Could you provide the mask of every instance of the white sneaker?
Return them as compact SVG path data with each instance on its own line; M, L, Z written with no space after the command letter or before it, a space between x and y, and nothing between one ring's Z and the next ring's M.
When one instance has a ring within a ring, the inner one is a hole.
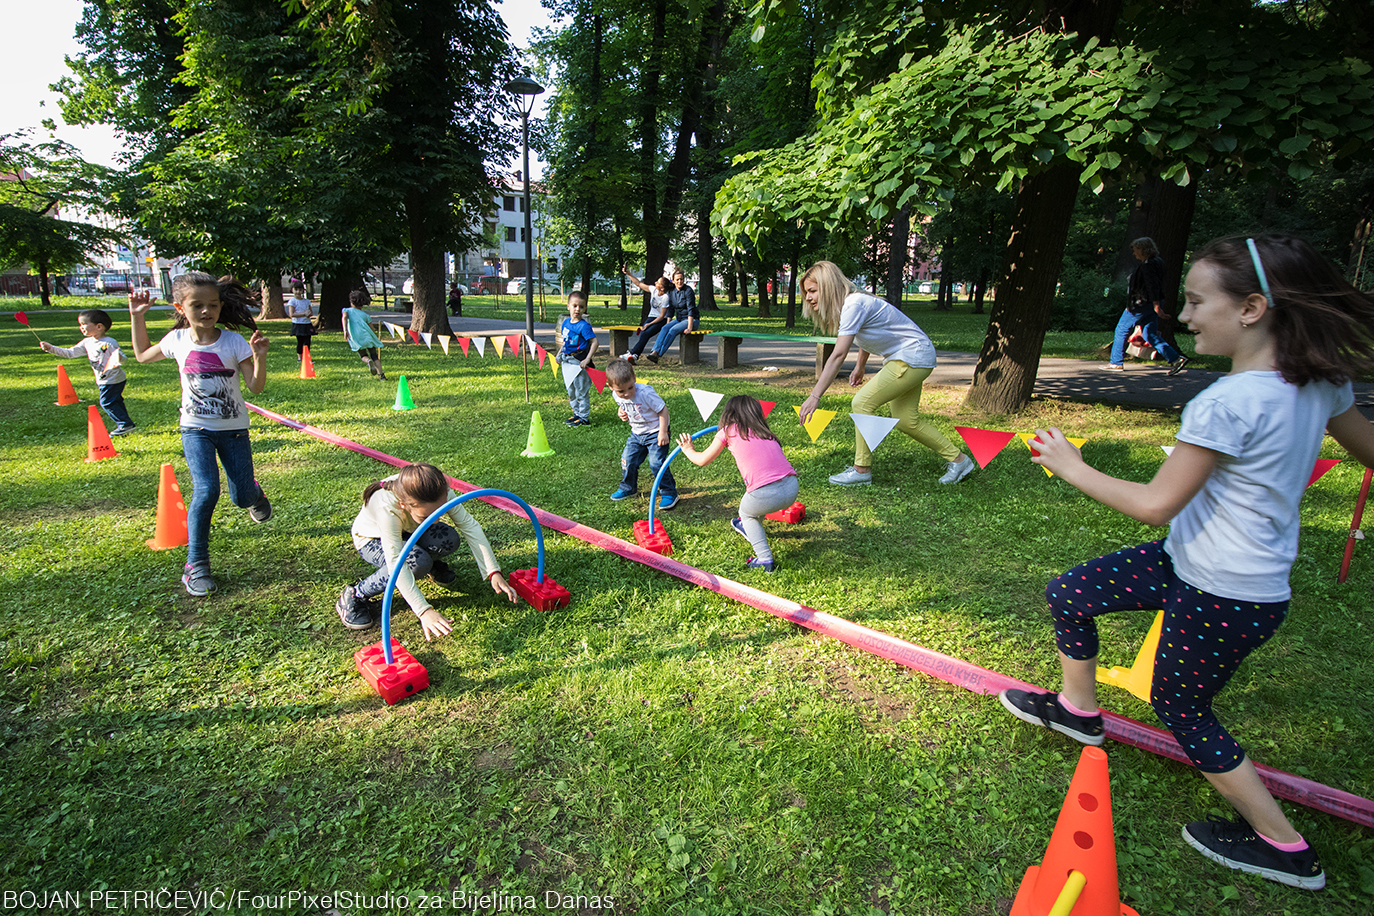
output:
M872 483L872 472L858 473L852 465L840 473L829 477L829 483L843 486L868 485Z
M958 461L948 463L946 473L939 479L939 483L947 485L957 483L972 472L976 468L976 464L969 456L961 455Z

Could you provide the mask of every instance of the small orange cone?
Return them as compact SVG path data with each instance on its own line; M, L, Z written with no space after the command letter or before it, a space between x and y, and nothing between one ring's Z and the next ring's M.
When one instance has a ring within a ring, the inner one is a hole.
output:
M1098 666L1096 673L1096 680L1101 683L1114 685L1123 688L1145 702L1149 703L1153 674L1153 666L1161 634L1164 613L1161 609L1156 616L1143 642L1136 659L1131 668L1116 666L1109 669Z
M1028 868L1011 909L1011 916L1048 916L1052 913L1065 913L1074 916L1137 916L1136 911L1120 902L1106 751L1096 747L1084 747L1041 865Z
M79 403L79 399L67 374L64 366L59 364L57 369L59 400L55 402L55 406L67 406Z
M114 450L109 434L100 416L98 408L94 405L90 405L88 409L88 455L85 461L89 463L109 458L116 457L119 453Z
M308 345L303 350L301 362L300 379L311 379L316 377Z
M180 490L172 463L161 464L159 484L157 511L154 537L145 541L149 549L162 550L188 545L187 509Z

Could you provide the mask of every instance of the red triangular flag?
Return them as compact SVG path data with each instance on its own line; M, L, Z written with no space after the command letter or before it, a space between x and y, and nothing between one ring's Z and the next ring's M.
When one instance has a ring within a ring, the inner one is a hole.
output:
M15 320L24 325L29 327L29 321L25 312L21 311L16 311L14 315Z
M598 393L603 393L607 381L607 376L605 372L594 368L587 368L586 370Z
M960 434L981 470L1015 437L1015 433L968 427L956 426L956 431Z
M538 360L538 365L541 370L548 355L548 351L540 345L536 345L536 352Z
M1313 484L1332 468L1341 462L1339 459L1318 459L1315 464L1311 475L1306 485L1309 487Z
M765 419L776 405L776 402L766 401L761 400L760 402L762 409L763 415Z
M468 356L471 339L465 336L460 336L458 339L460 345L464 356Z
M407 330L409 335L415 344L417 345L421 342L418 333L413 329L408 328Z
M510 350L513 355L519 352L519 349L522 342L522 335L516 334L512 334L505 338Z

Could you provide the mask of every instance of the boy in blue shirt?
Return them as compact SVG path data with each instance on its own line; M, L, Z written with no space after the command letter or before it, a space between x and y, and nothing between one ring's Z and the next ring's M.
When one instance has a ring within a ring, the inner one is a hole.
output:
M568 297L567 306L569 315L561 321L556 332L559 341L558 360L564 365L563 376L568 393L572 415L565 423L569 427L590 425L591 401L590 397L591 381L586 369L594 366L592 359L598 344L593 326L586 320L587 302L585 294L580 291L572 291ZM576 371L567 367L576 365Z

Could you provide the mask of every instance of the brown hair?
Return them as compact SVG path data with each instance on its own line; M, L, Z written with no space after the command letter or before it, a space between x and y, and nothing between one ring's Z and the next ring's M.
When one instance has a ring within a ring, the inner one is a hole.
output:
M612 383L619 384L628 381L632 382L636 380L636 376L633 366L623 358L615 358L608 363L605 371L608 378Z
M570 292L567 297L568 304L574 301L580 301L584 307L588 305L588 297L584 292L579 289Z
M112 326L112 318L107 312L101 309L83 309L78 314L78 319L86 322L89 324L99 324L106 328L107 332Z
M759 438L771 440L776 438L768 424L763 412L761 403L755 398L745 395L732 396L722 411L719 426L723 430L729 426L735 427L740 437L747 440L751 434Z
M210 286L217 288L221 302L221 310L217 323L235 331L245 327L256 330L257 326L251 311L252 296L238 280L231 276L224 276L217 279L210 274L199 271L188 271L172 279L172 299L174 304L181 304L188 293L195 288ZM189 328L189 321L182 311L178 310L173 329Z
M1152 239L1148 237L1142 237L1135 240L1132 244L1132 249L1141 251L1145 254L1147 259L1157 256L1159 253L1156 245Z
M1374 297L1355 289L1332 263L1302 238L1280 235L1268 235L1253 238L1270 287L1270 327L1275 341L1277 369L1286 381L1299 386L1318 379L1340 385L1374 367ZM1213 240L1194 254L1194 264L1207 262L1215 268L1224 293L1240 301L1254 294L1265 295L1245 237L1235 236Z
M399 500L417 503L434 503L440 501L448 491L448 482L442 472L435 466L425 463L417 463L404 466L394 480L374 481L365 488L362 499L363 505L367 505L371 497L379 490L385 489L393 493Z
M816 328L833 335L837 333L844 301L855 289L852 283L833 262L822 260L812 265L802 276L803 287L808 279L814 279L818 287L818 300L814 310L809 303L803 302L803 314L812 320Z

